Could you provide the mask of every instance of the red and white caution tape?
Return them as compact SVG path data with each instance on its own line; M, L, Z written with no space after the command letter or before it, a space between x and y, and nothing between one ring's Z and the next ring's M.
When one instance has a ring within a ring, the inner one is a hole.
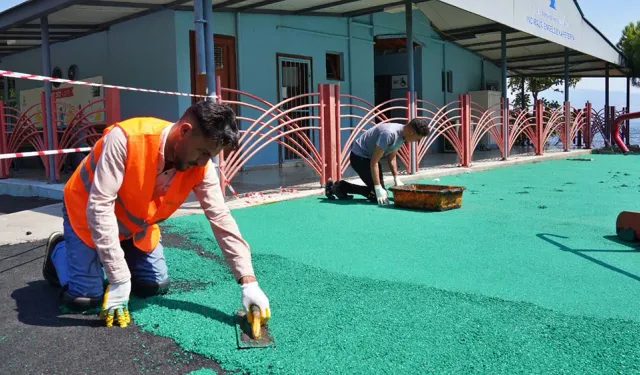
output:
M206 95L199 95L159 90L147 89L105 84L81 81L77 81L60 78L56 78L38 75L16 72L4 70L0 70L0 77L7 77L31 80L40 81L56 82L79 85L100 87L107 88L115 88L123 90L161 94L204 98L206 97L217 98L216 93L210 96Z
M16 153L0 154L0 160L7 159L37 156L54 155L81 152L87 152L91 151L91 147L84 147L82 148L73 148L57 150L53 150L37 151Z

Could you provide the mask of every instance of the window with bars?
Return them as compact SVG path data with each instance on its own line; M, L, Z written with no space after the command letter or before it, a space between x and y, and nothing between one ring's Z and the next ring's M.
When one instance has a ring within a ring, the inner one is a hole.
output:
M224 54L223 48L219 46L214 46L214 55L215 67L216 69L220 69L224 68L224 57L223 52Z

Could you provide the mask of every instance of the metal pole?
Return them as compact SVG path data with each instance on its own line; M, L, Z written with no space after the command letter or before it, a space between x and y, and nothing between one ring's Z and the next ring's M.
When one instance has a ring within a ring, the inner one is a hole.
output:
M626 103L627 113L631 113L630 106L630 99L631 81L631 77L627 77L626 84ZM628 147L630 144L630 122L631 121L627 120L626 125L626 132L625 136L626 144Z
M521 94L522 98L521 107L523 110L527 108L525 98L525 79L527 79L523 76L521 76Z
M197 0L202 1L202 5L204 20L204 39L205 47L204 45L206 72L207 95L212 96L216 95L216 82L214 38L213 21L212 0ZM219 156L215 155L212 159L214 164L219 165ZM213 100L217 102L221 99L209 97L205 100Z
M405 13L406 17L406 34L407 46L409 95L410 98L409 103L409 122L414 118L414 114L416 110L415 105L415 95L414 72L413 25L412 8L413 4L413 0L406 0L406 9ZM411 142L410 147L410 152L411 174L415 174L417 171L417 162L415 157L416 153L416 147L415 142Z
M205 57L206 71L207 77L206 81L207 85L207 95L213 96L216 92L215 84L216 80L214 46L214 41L212 5L212 0L198 0L202 2L203 10L203 14L205 22L204 27ZM211 98L207 98L207 100L211 100Z
M564 68L565 98L565 102L568 102L570 97L569 94L570 85L569 84L570 77L569 76L569 49L565 47L564 52Z
M47 16L45 16L40 18L41 39L42 74L45 76L51 76L51 64L49 39L48 20ZM52 83L47 81L44 82L45 102L45 119L44 123L49 141L49 148L53 150L53 135L52 112L51 104L52 88ZM54 155L49 155L49 183L56 183L55 159Z
M565 107L569 102L569 77L569 49L565 47L564 50L564 73ZM570 128L570 120L571 108L565 108L565 139L567 144L564 147L564 151L569 151L571 142L572 142Z
M609 65L610 64L606 63L605 72L605 127L605 139L608 143L610 146L612 141L611 135L609 109L609 74L610 76L609 69Z
M196 46L197 68L197 74L206 74L205 40L205 21L203 15L203 0L195 0L194 5L194 14L195 34Z
M502 93L502 97L503 103L508 104L507 89L507 33L505 29L501 29L501 51L502 67L501 65L502 81L501 85ZM507 127L508 122L503 122L503 140L504 160L507 160L508 154L509 145L509 141L508 126ZM508 108L504 108L503 116L508 113ZM524 100L524 96L522 99Z

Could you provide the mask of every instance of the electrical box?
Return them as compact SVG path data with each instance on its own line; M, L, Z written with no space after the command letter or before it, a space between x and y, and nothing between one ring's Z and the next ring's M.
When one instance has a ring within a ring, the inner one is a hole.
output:
M501 108L501 97L502 93L498 91L484 90L486 91L472 91L468 92L471 101L476 104L482 107L485 111L489 109L493 110L495 114L491 116L496 120L500 122L501 118L500 114ZM494 149L498 147L496 140L493 139L488 132L481 138L478 144L478 148ZM472 119L472 129L476 126L476 120ZM501 124L495 129L502 131ZM474 106L472 106L473 112L478 114L479 118L482 115L473 110Z

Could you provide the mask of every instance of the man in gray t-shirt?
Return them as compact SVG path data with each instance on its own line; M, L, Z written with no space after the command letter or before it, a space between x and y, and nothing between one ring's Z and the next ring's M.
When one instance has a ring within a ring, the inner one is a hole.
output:
M334 199L337 195L338 199L352 199L351 193L361 195L372 201L377 201L380 205L388 204L388 196L383 184L382 168L380 161L383 157L387 158L396 185L403 185L398 176L396 158L398 151L405 142L417 142L429 134L428 120L424 119L415 119L404 125L397 123L383 123L368 130L354 141L350 155L350 163L352 167L360 177L366 186L352 184L344 180L334 182L330 180L326 183L325 194L330 199Z

